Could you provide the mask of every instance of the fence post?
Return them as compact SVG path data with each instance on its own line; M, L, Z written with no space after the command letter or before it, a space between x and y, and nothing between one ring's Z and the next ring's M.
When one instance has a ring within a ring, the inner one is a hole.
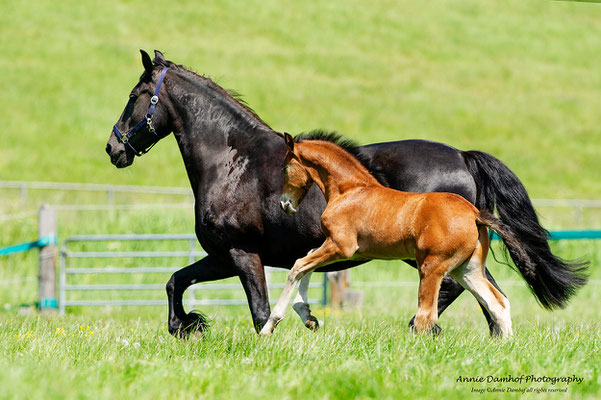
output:
M43 313L53 313L57 311L56 288L56 264L57 248L54 240L51 240L47 245L40 247L39 254L39 287L40 311ZM43 204L39 211L39 237L51 236L56 237L57 229L57 219L55 210L46 204Z

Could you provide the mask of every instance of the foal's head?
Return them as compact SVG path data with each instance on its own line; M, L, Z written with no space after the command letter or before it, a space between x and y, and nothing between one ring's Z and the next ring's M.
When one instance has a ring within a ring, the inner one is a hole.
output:
M295 152L295 142L291 135L285 132L284 137L287 147L287 151L283 167L284 181L281 198L281 206L284 211L289 214L293 214L298 211L298 207L313 182L313 180L305 167L301 163L298 153Z
M115 166L119 168L127 167L133 163L134 157L143 155L157 142L171 132L166 104L167 98L164 88L161 92L162 81L168 69L164 57L160 52L156 51L154 63L145 51L141 50L142 62L145 70L138 83L132 90L129 96L129 100L120 118L113 128L111 135L107 143L106 150Z

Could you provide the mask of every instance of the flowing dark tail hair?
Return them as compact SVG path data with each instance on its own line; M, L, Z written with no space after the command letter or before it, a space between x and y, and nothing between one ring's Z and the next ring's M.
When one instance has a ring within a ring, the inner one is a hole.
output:
M468 169L474 179L477 189L476 207L481 210L482 223L491 226L501 237L515 265L542 306L548 309L563 308L580 287L586 284L588 262L575 262L567 261L553 255L549 246L549 232L540 225L537 215L525 188L514 173L498 159L486 153L478 151L467 151L462 153ZM496 208L500 219L492 216Z

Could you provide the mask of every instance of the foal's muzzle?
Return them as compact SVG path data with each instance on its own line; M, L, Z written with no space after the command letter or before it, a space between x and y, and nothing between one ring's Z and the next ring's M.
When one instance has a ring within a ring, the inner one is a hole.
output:
M280 203L282 208L286 213L290 215L294 214L298 211L295 207L292 200L289 198L282 197Z

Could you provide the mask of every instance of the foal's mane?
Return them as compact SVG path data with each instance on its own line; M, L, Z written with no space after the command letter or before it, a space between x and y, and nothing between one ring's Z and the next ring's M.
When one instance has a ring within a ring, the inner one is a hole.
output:
M258 123L268 128L270 128L268 124L259 117L256 113L246 102L242 97L242 95L236 91L232 90L226 90L206 76L197 73L181 65L168 60L165 60L154 57L153 64L168 67L173 70L187 73L198 78L209 87L220 94L229 101L240 106L245 111L247 115L251 117Z
M361 164L365 167L372 176L384 186L388 187L389 185L383 172L378 168L373 167L370 162L370 159L362 153L358 143L352 139L346 138L342 135L334 131L319 130L319 129L297 135L294 138L295 142L300 142L304 141L317 140L329 142L334 144L351 155Z

